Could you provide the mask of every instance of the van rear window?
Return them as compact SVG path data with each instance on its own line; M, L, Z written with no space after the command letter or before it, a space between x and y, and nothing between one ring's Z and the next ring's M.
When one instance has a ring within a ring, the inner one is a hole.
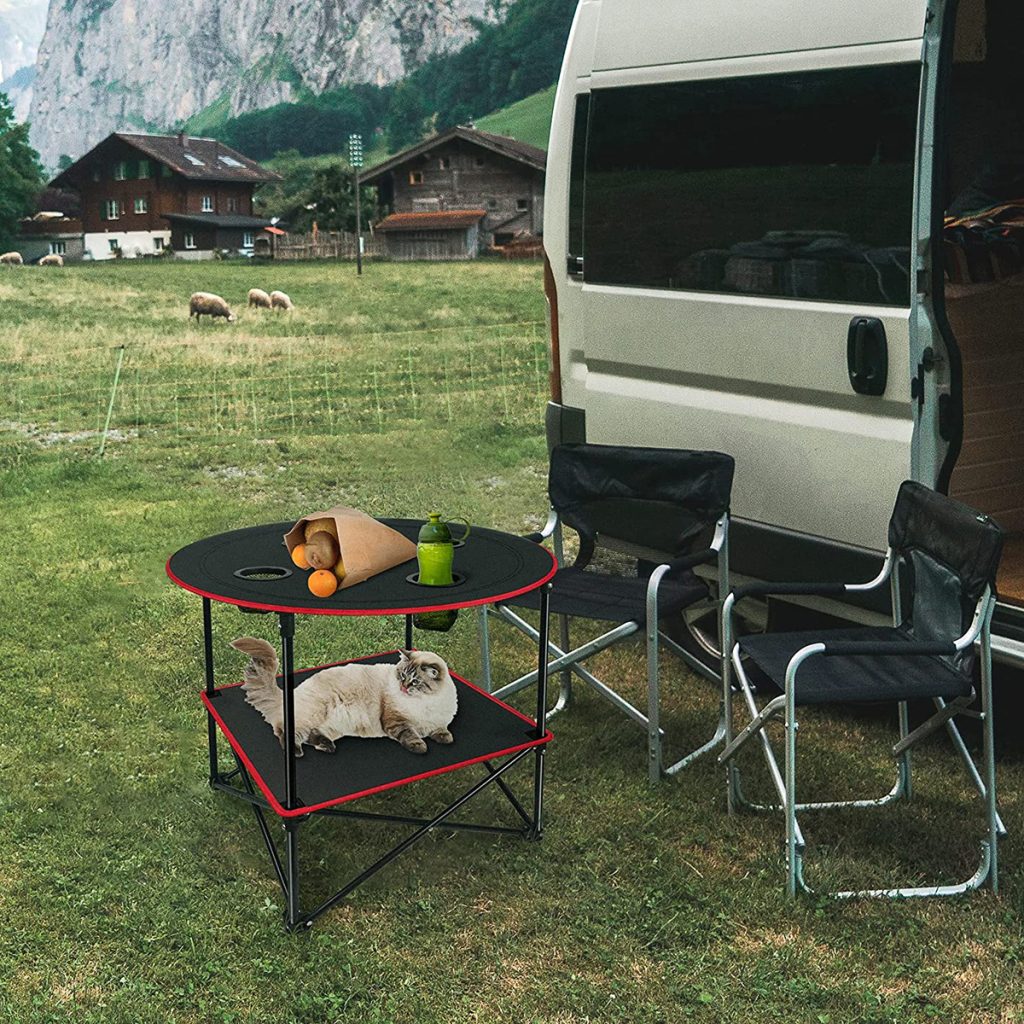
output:
M873 304L910 305L910 261L920 66L914 64L795 73L596 90L591 91L583 210L584 276L588 282Z

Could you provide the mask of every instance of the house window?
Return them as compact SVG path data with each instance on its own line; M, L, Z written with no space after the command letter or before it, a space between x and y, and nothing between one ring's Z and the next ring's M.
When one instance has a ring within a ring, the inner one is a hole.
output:
M583 254L587 282L720 293L742 293L834 302L909 306L913 279L910 247L921 72L919 63L814 70L601 89L591 91L583 183Z
M475 159L475 166L479 168L485 166L485 159L481 156L477 156Z
M528 199L520 198L516 200L517 211L524 211L528 210L529 206Z
M93 182L97 183L101 181L102 176L100 168L98 166L93 169L92 174L92 178Z
M134 214L146 214L148 211L148 199L145 197L137 197L134 201Z
M420 171L409 171L409 185L419 185L423 184L423 173Z
M232 196L227 198L226 203L227 213L235 213L238 209L238 202L237 198Z
M451 165L451 157L441 157L439 160L439 170L446 170L450 169Z
M251 231L247 231L243 233L243 248L252 248L254 245L254 233Z
M201 202L201 208L202 212L213 212L214 208L213 197L208 195L203 195Z
M158 236L153 238L153 244L155 252L161 252L164 248L164 239Z
M123 161L119 161L114 166L114 179L119 181L126 180L127 176L127 162Z
M184 234L184 247L187 249L196 249L195 237L193 233L189 232Z
M138 162L138 170L137 177L141 180L149 178L151 173L149 160L143 159Z
M62 256L66 255L66 242L62 241L53 241L49 243L49 253L52 255L58 255Z
M111 238L108 241L109 252L114 253L118 252L121 248L119 240L115 238Z
M118 200L112 199L108 199L104 205L104 210L103 219L108 220L115 220L119 219L120 211L120 204Z
M491 198L487 200L488 209L493 210L497 209L498 205L496 198Z

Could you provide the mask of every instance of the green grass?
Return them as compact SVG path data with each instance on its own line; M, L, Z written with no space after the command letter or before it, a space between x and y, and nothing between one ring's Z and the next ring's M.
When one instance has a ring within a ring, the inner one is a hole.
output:
M214 531L295 516L338 500L381 514L420 516L432 507L517 532L538 526L544 505L544 365L540 269L533 265L372 265L360 279L349 265L122 264L1 274L0 498L9 554L0 562L5 736L0 748L0 1021L90 1024L323 1024L343 1021L500 1022L1004 1022L1024 1020L1021 762L1001 759L1002 811L1012 835L1002 848L1002 895L929 902L784 902L779 820L725 815L721 771L704 763L652 790L647 787L642 734L588 693L560 720L548 760L547 833L541 845L441 832L408 853L300 937L282 932L282 901L247 809L207 789L199 600L168 584L162 570L168 553ZM964 877L976 853L977 807L963 811L963 777L938 738L916 755L918 796L903 820L896 811L807 818L810 881L861 883ZM808 798L839 790L887 788L888 720L872 715L836 721L810 715L800 736ZM307 897L325 895L393 842L390 829L325 820L307 826ZM299 622L298 659L313 664L395 644L398 621ZM666 723L676 748L701 740L715 713L713 689L665 663ZM299 308L290 316L241 311L237 324L188 324L186 298L198 286L240 303L251 285L288 290ZM219 679L236 679L241 664L226 643L244 631L273 637L272 620L214 609ZM440 807L460 789L460 779L437 779L375 802L400 813ZM464 613L453 632L430 642L471 679L479 671L473 617ZM640 701L644 669L639 647L596 658L595 670ZM530 663L529 648L495 626L495 672L504 676ZM106 457L95 457L120 343L128 346ZM763 791L763 770L750 758L751 789Z
M547 150L556 86L552 86L480 119L475 124L481 130L511 137Z

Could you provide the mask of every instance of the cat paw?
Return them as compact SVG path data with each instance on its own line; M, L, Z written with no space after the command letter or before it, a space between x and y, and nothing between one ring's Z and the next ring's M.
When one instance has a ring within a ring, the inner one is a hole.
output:
M314 741L313 744L314 749L325 753L332 754L336 752L336 747L333 741L325 737L321 737Z
M438 743L447 745L454 743L454 738L448 729L441 729L432 734L429 738Z
M424 740L420 738L416 738L415 740L407 740L402 742L402 745L411 752L419 754L425 754L428 748Z

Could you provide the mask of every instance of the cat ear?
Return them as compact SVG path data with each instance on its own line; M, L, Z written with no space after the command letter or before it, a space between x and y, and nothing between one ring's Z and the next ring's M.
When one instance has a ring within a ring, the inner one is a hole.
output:
M404 649L400 649L399 652L401 661L406 661L411 660L412 652L408 650Z

